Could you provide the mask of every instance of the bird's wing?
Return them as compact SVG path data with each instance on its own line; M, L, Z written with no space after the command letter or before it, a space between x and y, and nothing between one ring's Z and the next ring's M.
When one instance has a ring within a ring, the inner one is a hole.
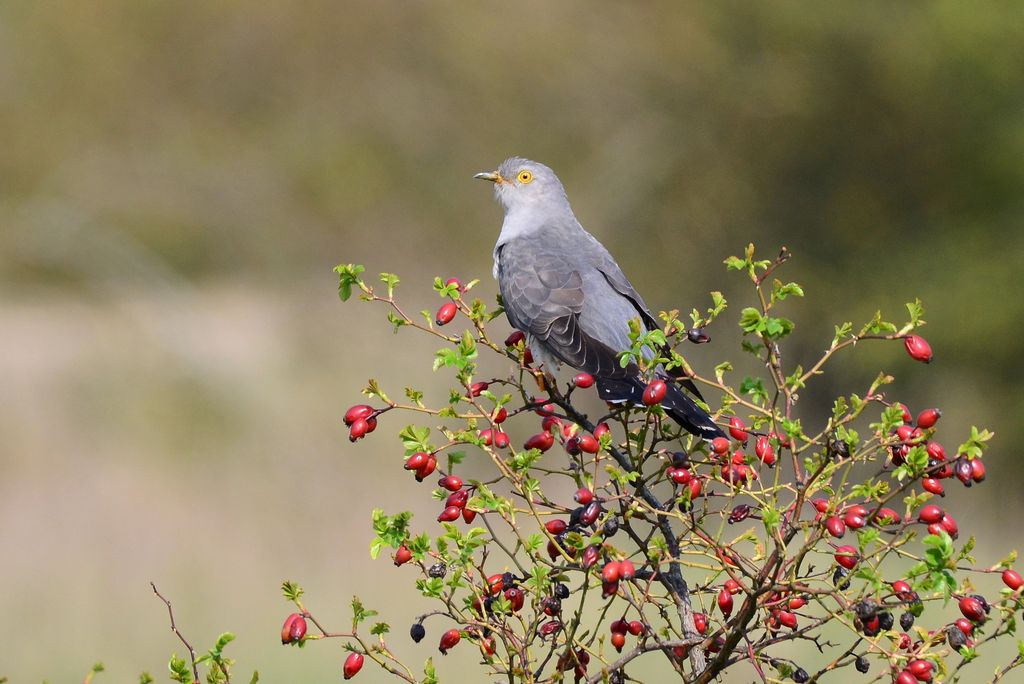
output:
M507 316L512 324L540 341L552 354L571 367L588 372L597 377L624 378L638 373L636 367L621 368L616 351L584 330L579 320L585 305L597 305L585 302L584 282L579 270L567 261L564 250L540 240L519 239L507 243L500 248L498 256L499 286Z
M601 248L601 257L597 264L597 268L614 290L630 301L648 330L653 330L660 327L657 320L650 311L640 294L635 289L617 264L607 251Z
M653 330L660 327L658 321L652 314L641 296L635 289L617 264L607 251L602 248L603 256L599 263L598 268L612 288L631 302L648 330ZM703 401L703 397L694 382L685 375L682 370L674 368L668 372L678 383ZM663 350L664 354L668 356L668 350Z

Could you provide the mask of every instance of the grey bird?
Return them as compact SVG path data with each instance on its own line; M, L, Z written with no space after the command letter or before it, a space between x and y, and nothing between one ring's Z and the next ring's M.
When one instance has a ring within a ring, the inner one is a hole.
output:
M515 156L503 162L495 171L476 174L475 178L494 182L496 198L504 209L504 221L494 251L493 275L497 279L509 323L525 333L535 360L552 368L562 363L595 376L600 397L605 401L641 403L646 382L637 364L621 365L617 354L630 348L629 322L637 317L648 331L659 327L657 320L604 246L581 226L573 212L560 180L548 166ZM725 436L706 411L681 389L681 384L700 399L700 395L690 379L672 380L660 367L656 372L666 381L668 392L661 404L669 416L687 431L706 439Z

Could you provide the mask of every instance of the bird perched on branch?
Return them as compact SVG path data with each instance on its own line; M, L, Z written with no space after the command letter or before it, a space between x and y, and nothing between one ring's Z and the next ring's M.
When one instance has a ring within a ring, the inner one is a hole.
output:
M494 252L494 272L510 324L525 333L536 361L554 367L562 363L595 376L600 397L605 401L641 403L646 381L635 362L622 367L617 354L632 347L629 335L629 321L638 318L646 330L658 329L658 322L605 247L582 227L574 215L561 182L548 166L515 156L503 162L495 171L476 174L475 178L494 182L496 198L505 210L504 221ZM704 409L682 390L680 383L699 398L699 392L689 379L674 381L659 367L656 372L667 384L667 393L661 403L667 414L688 432L709 440L724 434Z

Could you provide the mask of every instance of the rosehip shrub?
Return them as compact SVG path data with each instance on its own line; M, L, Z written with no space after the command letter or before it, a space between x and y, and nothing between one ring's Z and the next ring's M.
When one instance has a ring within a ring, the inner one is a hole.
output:
M663 311L654 331L635 324L621 359L644 372L644 392L635 404L604 405L589 388L601 382L590 374L536 365L521 331L509 330L501 308L476 297L478 281L434 280L441 308L411 316L396 298L397 276L381 274L382 287L363 279L361 266L338 266L339 294L383 306L394 333L428 335L439 346L431 364L451 388L438 402L412 386L397 393L374 380L340 409L350 437L394 475L395 488L382 505L392 510L413 496L432 503L434 514L415 521L410 512L373 510L371 557L381 560L381 586L425 603L413 627L393 630L355 598L350 632L329 632L301 605L301 588L286 581L284 593L310 624L302 643L330 637L345 639L347 677L356 654L404 681L629 682L638 661L658 660L681 681L707 684L734 670L738 681L797 682L830 680L838 673L870 673L871 682L979 681L993 670L973 662L1014 631L1023 583L1012 552L996 565L976 566L973 538L958 539L959 498L945 495L960 480L971 496L984 486L984 453L993 433L973 428L955 451L939 444L941 406L920 406L916 415L896 395L893 375L883 372L821 406L806 406L807 387L840 358L865 343L889 345L892 364L917 375L933 357L931 346L919 335L924 310L917 300L907 305L907 320L897 325L878 314L862 326L837 324L820 357L795 365L783 350L796 325L781 313L790 298L805 296L801 285L777 278L790 253L759 260L752 245L724 263L750 283L750 305L738 307L736 336L720 330L715 339L737 338L758 374L741 376L729 361L720 361L707 376L695 372L684 355L715 353L706 330L727 320L732 310L719 291L688 316ZM670 381L696 384L725 436L707 442L680 430L661 406ZM477 646L482 660L476 676L435 668L432 644L445 654L465 640ZM388 647L393 639L422 654L422 676ZM996 666L997 680L1022 663L1018 657ZM292 624L281 640L294 643Z

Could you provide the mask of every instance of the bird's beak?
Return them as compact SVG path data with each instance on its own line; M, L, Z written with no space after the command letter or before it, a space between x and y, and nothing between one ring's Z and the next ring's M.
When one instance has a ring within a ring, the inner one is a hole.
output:
M500 183L505 182L503 178L496 172L483 172L475 174L474 178L477 179L486 180L495 183Z

